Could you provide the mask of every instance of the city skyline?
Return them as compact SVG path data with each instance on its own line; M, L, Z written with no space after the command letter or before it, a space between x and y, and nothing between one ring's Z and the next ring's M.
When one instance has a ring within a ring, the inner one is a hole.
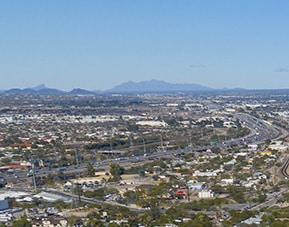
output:
M174 83L193 83L216 89L229 88L266 89L280 89L289 88L289 49L287 42L289 35L287 28L289 24L289 2L282 0L277 2L269 1L197 1L123 1L53 1L19 1L1 1L0 6L0 27L2 35L0 37L0 74L2 79L0 89L21 88L32 87L43 83L48 87L68 91L78 87L90 90L106 90L128 81L148 81L154 79Z

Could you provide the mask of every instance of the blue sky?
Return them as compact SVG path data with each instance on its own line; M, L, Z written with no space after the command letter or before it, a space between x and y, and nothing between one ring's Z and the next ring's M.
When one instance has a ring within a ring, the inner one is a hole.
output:
M239 87L253 89L266 89L289 88L289 1L284 0L122 0L3 0L0 3L0 72L1 78L0 89L32 87L42 83L49 87L67 90L79 87L91 90L98 89L105 90L130 80L137 82L147 80L156 79L174 83L195 83L214 88L232 88Z

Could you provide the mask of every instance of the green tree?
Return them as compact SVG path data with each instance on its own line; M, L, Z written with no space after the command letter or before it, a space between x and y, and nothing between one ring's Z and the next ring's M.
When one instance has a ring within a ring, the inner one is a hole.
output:
M245 201L245 196L244 191L245 193L245 188L243 187L230 186L226 189L228 189L228 192L233 199L237 202L239 203L243 203L247 201Z
M193 216L193 221L192 219L191 223L187 223L191 226L200 227L211 227L213 226L212 223L207 215L200 213L198 214L197 214Z
M124 192L123 196L128 203L136 203L137 201L136 192L134 191L129 190L125 192Z
M118 164L116 164L112 163L111 165L110 163L110 173L112 176L112 180L116 182L121 180L121 178L122 180L121 175L124 174L125 169Z
M87 166L87 174L90 178L91 177L95 176L95 170L92 164L89 162Z
M16 220L12 222L12 227L30 227L32 226L31 221L30 223L27 219L27 217L28 216L24 215L18 220Z
M158 200L154 198L151 198L149 202L151 215L154 220L158 219L160 217L161 213L160 209L158 205Z
M99 188L93 191L85 191L84 194L85 197L100 199L102 200L106 194L105 188Z
M120 226L116 223L111 223L107 226L110 227L118 227Z
M70 216L68 220L68 221L69 226L75 226L75 224L77 221L77 217L75 216Z
M101 221L101 217L99 213L95 212L92 212L87 215L88 220L86 224L86 227L103 227L104 225Z
M161 181L158 185L154 185L152 188L152 189L149 194L151 196L155 198L159 198L162 199L164 195L166 195L168 191L171 187L171 184L164 181Z

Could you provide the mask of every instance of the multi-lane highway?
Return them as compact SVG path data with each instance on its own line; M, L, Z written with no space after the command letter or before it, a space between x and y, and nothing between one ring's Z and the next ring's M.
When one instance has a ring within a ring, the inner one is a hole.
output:
M239 120L246 127L250 128L250 133L242 138L237 138L217 144L205 146L192 147L189 149L182 149L162 151L156 151L155 153L148 155L143 154L143 155L136 157L129 156L129 157L114 158L109 159L96 163L94 167L98 169L102 169L105 171L109 171L111 163L117 163L126 168L130 167L134 165L138 165L158 159L162 158L166 158L172 160L178 155L184 153L205 151L214 147L218 147L224 149L231 146L244 146L244 142L249 143L256 143L260 144L265 142L266 139L273 139L277 137L283 136L287 136L288 133L284 130L279 130L263 121L252 116L244 113L239 113L234 115L234 118ZM68 166L60 169L58 168L50 168L46 167L38 170L34 173L36 177L41 177L46 176L50 174L54 175L59 173L60 171L66 174L75 174L75 176L79 175L83 172L87 170L87 163L80 163L82 164ZM10 182L25 186L32 185L32 178L27 176L27 171L23 170L15 170L14 173L8 173L6 172L2 174L3 178L9 183ZM284 176L288 171L288 163L286 168L283 168Z

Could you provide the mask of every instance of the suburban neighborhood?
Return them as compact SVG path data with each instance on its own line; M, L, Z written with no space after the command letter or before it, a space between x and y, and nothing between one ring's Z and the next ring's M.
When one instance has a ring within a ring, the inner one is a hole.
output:
M149 226L285 226L288 215L289 198L288 189L289 156L288 149L288 108L285 94L269 94L264 90L264 94L235 92L190 94L190 93L149 94L49 95L0 95L0 120L1 128L0 137L1 163L0 226Z

